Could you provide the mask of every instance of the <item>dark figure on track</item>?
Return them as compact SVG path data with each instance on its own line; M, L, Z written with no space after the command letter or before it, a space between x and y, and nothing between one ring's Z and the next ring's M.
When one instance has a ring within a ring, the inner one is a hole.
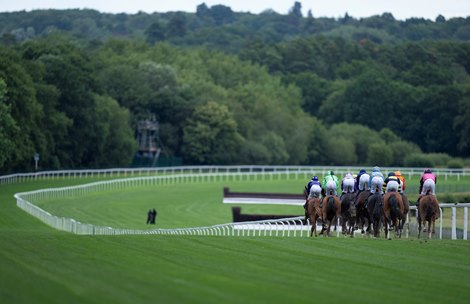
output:
M154 208L153 210L149 210L147 216L147 224L155 224L157 213L157 212Z
M152 211L152 217L151 224L155 224L156 220L157 212L154 208Z

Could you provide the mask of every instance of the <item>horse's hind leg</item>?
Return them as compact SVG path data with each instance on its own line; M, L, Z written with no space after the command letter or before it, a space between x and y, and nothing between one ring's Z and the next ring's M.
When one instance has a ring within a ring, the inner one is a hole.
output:
M388 231L389 233L388 224L388 218L384 217L384 224L385 238L388 238Z
M403 223L402 222L402 218L399 218L397 222L398 233L398 237L401 238L402 230Z
M419 240L422 228L422 222L420 218L418 216L418 238Z

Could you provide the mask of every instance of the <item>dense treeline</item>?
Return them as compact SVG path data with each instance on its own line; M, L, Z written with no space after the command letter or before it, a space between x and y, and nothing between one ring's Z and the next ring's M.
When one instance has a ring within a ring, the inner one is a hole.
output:
M196 15L183 13L119 15L103 14L88 10L19 12L0 15L2 42L0 49L0 171L32 170L34 152L41 154L41 169L129 166L136 148L135 125L138 120L155 115L160 124L160 136L166 155L183 157L184 164L303 164L348 165L376 163L391 166L462 166L463 162L455 157L470 157L470 81L470 45L465 34L467 19L458 18L447 21L440 16L435 22L418 19L398 21L389 14L357 20L348 16L338 20L325 18L303 17L296 2L289 14L283 15L270 11L257 15L233 12L226 6L198 6Z
M238 53L243 46L249 44L256 39L268 44L276 43L298 37L303 37L320 34L331 37L340 37L357 41L364 39L377 43L404 41L437 40L459 40L468 41L470 37L470 17L445 19L442 15L436 16L435 20L420 18L412 18L405 20L397 20L389 13L357 19L347 14L341 18L316 18L313 10L304 15L300 2L293 2L293 8L288 12L277 12L267 9L259 14L232 11L230 7L219 5L209 7L203 3L197 6L197 13L171 12L166 13L108 14L92 10L40 10L25 12L0 13L0 34L5 42L21 41L46 35L56 31L66 31L77 37L104 41L111 37L131 37L144 38L151 43L166 41L180 45L203 45L227 51Z

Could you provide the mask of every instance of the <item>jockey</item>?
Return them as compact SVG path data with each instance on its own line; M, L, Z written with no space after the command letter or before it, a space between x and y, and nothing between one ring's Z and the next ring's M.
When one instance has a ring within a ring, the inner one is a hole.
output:
M344 193L354 193L355 191L355 180L352 174L353 173L346 173L344 178L342 179L341 186L342 193L341 198Z
M395 174L395 176L399 178L401 182L402 193L404 190L405 192L406 185L404 176L402 175L400 171L396 171Z
M307 199L303 207L306 208L308 199L310 199L314 197L320 197L321 193L321 184L317 176L313 176L311 180L310 180L308 184L305 188L306 195L308 195Z
M426 169L421 177L420 182L420 186L419 190L421 195L425 195L430 189L431 194L435 196L435 186L437 182L437 178L435 174L433 174L431 169Z
M314 176L307 186L309 189L309 193L308 198L319 197L321 196L321 184L317 176Z
M429 190L430 194L435 195L435 186L437 182L437 178L435 174L434 175L431 169L426 169L421 177L420 181L419 194L420 194L417 200L416 206L418 207L419 206L419 202L422 196L426 195Z
M356 184L355 182L356 187L356 191L357 190L360 192L366 190L370 190L370 176L366 171L365 169L361 169L359 172L359 173L356 178Z
M322 182L322 190L324 195L326 195L330 193L330 191L333 191L333 195L337 195L337 189L339 182L337 176L335 176L333 171L330 171L324 178Z
M376 191L377 186L382 195L383 194L382 185L383 187L384 178L382 173L381 172L379 167L377 166L375 166L372 171L369 182L371 190L371 194L374 194Z
M387 177L384 181L382 190L385 192L391 192L393 191L401 193L402 188L401 185L401 180L396 176L394 172L390 172Z

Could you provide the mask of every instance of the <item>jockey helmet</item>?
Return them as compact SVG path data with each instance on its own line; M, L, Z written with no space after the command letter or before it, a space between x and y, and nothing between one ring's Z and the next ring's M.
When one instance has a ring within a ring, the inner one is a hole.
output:
M317 176L313 176L312 181L318 181L318 177Z
M428 169L425 170L424 173L432 173L432 170L428 168Z
M330 175L334 175L334 172L332 171L330 171Z
M401 176L401 172L400 171L396 171L395 174L397 176Z
M353 177L351 173L346 173L345 176L345 178L352 178Z
M388 174L389 178L391 176L395 176L395 173L393 172L389 172Z
M367 172L366 171L365 169L361 169L359 172L359 174L363 174Z
M378 166L374 166L373 168L373 172L380 172L380 168Z

